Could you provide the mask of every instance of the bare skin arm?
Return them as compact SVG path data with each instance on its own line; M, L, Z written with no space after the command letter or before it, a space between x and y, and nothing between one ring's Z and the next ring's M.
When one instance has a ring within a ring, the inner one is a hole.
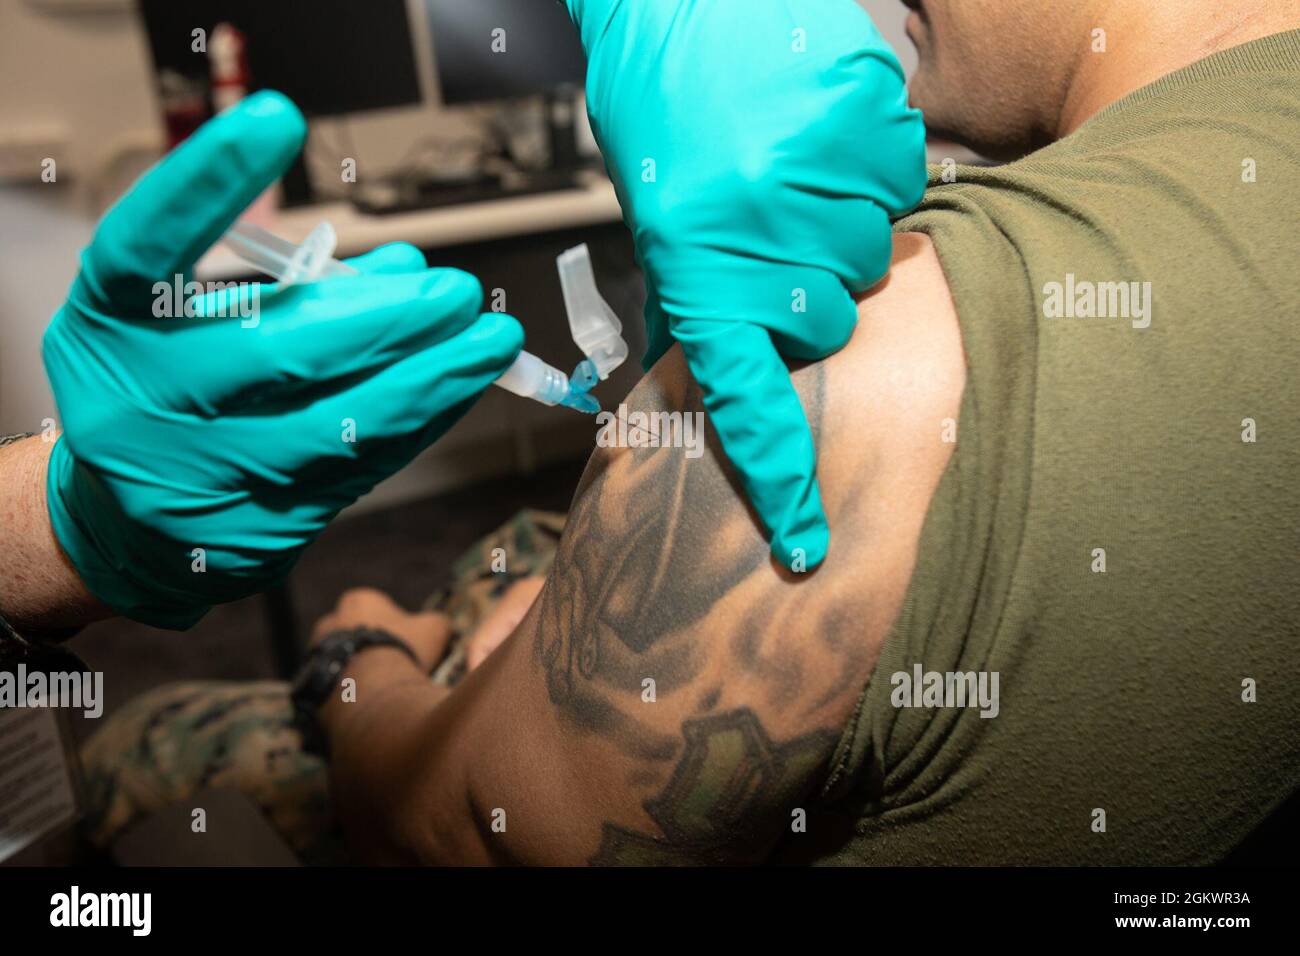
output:
M578 490L554 570L520 628L449 696L427 685L399 654L362 654L355 661L359 702L328 707L336 804L356 847L371 860L453 863L724 862L760 859L789 828L790 812L822 779L826 764L904 597L926 508L953 448L941 440L945 418L956 419L965 375L958 326L937 258L926 237L900 236L892 276L861 303L859 330L843 352L794 374L818 441L820 478L832 529L831 554L823 567L803 577L777 567L715 444L693 460L681 448L601 449L594 454ZM632 409L699 409L699 393L677 350L661 361L627 400Z
M90 595L61 548L50 525L46 501L46 476L49 454L55 443L35 436L0 448L0 487L6 490L0 498L0 607L0 612L15 630L28 636L71 629L111 615L111 611Z

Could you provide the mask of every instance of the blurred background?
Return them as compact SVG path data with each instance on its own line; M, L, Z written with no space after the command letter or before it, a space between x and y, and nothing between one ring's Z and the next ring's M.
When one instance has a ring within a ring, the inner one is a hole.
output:
M559 368L571 369L581 355L569 336L554 259L568 247L588 243L601 292L622 318L634 358L641 353L643 290L628 233L584 116L582 51L562 5L534 0L0 0L0 434L38 431L57 416L39 358L42 330L66 294L95 221L140 173L216 111L265 86L293 97L310 119L310 141L289 175L250 209L248 217L296 241L325 219L339 234L339 255L352 255L400 239L420 247L432 265L456 266L479 276L492 304L521 319L530 349ZM548 409L492 389L461 423L420 459L347 511L308 552L283 589L215 610L190 632L175 634L120 620L91 626L73 645L93 669L106 672L106 714L146 688L174 679L283 677L291 673L312 624L348 586L370 585L387 590L408 607L418 606L444 582L457 555L523 507L564 510L593 441L592 420L561 408ZM896 0L866 0L865 5L910 72L915 57L902 29L907 10ZM216 249L196 269L199 280L256 279L232 255ZM597 392L607 408L616 403L641 374L631 360Z

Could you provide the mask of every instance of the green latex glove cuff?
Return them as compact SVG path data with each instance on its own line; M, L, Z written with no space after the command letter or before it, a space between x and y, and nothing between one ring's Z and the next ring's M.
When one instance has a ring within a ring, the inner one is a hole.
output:
M117 505L96 491L94 477L81 471L69 451L66 439L61 437L51 452L47 476L47 503L52 529L89 591L101 602L127 617L157 627L181 630L194 625L210 608L209 604L197 603L193 594L168 588L150 574L162 548L174 549L179 558L193 561L181 547L159 541L143 527L127 535L118 535L114 541L104 541L92 522L80 523L74 513L115 513ZM70 502L77 502L75 510L69 510ZM146 543L144 548L134 547L136 542Z

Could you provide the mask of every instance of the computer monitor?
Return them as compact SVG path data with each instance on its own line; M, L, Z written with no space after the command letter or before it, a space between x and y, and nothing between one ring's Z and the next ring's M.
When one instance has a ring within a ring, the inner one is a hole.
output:
M193 51L194 29L203 28L210 39L214 26L225 21L244 34L252 89L273 88L287 94L308 116L327 116L418 104L422 98L406 0L313 0L309 3L271 0L139 0L155 67L191 77L207 77L209 66L205 55Z
M433 40L435 61L443 102L450 105L506 99L543 94L565 87L583 87L587 67L577 31L563 5L550 0L425 0Z

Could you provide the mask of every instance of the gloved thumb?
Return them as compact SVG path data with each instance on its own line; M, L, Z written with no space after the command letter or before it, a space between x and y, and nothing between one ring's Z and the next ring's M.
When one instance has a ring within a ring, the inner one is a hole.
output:
M281 94L265 90L251 96L203 126L143 176L104 217L83 257L77 292L89 308L115 316L148 315L154 283L189 274L195 261L220 237L251 202L282 175L302 147L307 124L294 104Z

